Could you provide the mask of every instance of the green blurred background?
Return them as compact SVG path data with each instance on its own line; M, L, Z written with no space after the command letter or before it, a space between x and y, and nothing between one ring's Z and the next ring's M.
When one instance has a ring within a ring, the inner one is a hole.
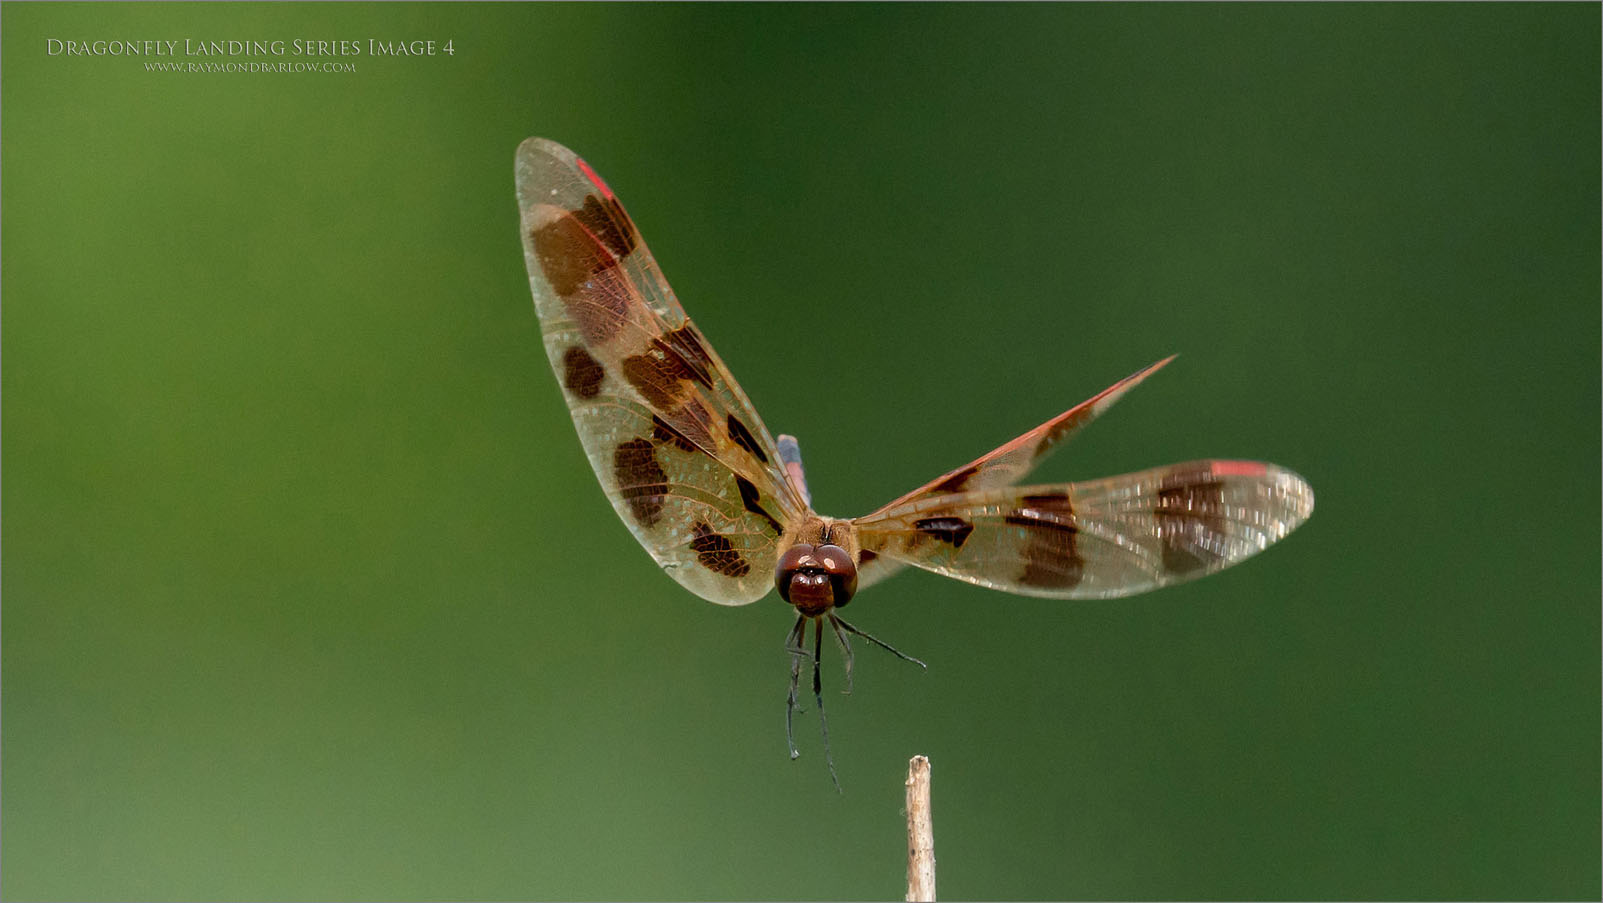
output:
M910 754L931 756L941 895L956 898L1598 898L1600 893L1599 6L1569 5L659 6L11 5L3 18L3 893L12 899L899 898L903 889L902 778ZM1016 598L913 572L858 600L856 623L931 663L927 674L864 649L854 695L829 699L840 796L824 771L813 712L799 722L800 761L784 751L787 609L773 597L742 610L701 603L655 569L594 485L541 348L518 243L512 150L531 133L562 140L587 157L623 197L685 304L777 431L800 435L819 509L856 515L988 449L1165 354L1182 356L1046 467L1045 479L1083 479L1210 455L1264 458L1299 470L1319 492L1313 520L1268 555L1206 581L1124 601L1068 603ZM48 40L451 40L454 55L350 59L354 73L147 73L140 58L50 55Z

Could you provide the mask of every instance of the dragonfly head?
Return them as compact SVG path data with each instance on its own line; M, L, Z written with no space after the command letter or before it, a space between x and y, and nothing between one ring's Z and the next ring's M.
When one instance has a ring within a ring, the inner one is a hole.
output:
M794 606L802 615L819 616L832 608L845 606L856 592L857 570L850 554L840 546L828 543L817 544L798 542L790 547L779 559L775 573L776 587L782 600Z

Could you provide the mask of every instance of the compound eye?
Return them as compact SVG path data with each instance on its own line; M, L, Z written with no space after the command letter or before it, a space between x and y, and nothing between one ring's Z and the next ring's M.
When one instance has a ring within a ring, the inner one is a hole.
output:
M822 544L813 549L813 557L828 576L834 595L833 603L835 607L841 607L847 604L854 595L857 587L857 569L850 555L841 547L831 544Z
M775 583L780 596L788 604L794 604L791 595L791 588L793 580L804 567L810 567L814 560L814 545L806 543L799 543L792 546L784 553L776 564Z

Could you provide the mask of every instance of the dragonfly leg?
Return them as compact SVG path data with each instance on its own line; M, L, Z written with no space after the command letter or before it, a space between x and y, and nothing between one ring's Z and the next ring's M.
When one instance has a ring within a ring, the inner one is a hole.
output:
M800 756L793 738L793 715L799 709L798 692L802 665L808 654L803 645L806 620L806 616L799 616L788 636L785 645L786 650L791 656L791 671L787 701L786 720L786 733L790 756L793 760Z
M853 682L853 669L854 657L850 642L843 631L839 619L831 612L828 616L833 632L842 650L846 683L846 687L842 691L842 695L848 695L852 692Z
M927 669L926 663L903 653L886 643L867 633L862 631L840 618L831 614L831 620L846 631L861 637L903 659Z
M815 637L813 657L813 688L820 718L826 763L837 792L843 792L833 763L829 740L827 721L821 691L821 655L823 631L822 619L817 619L815 623Z

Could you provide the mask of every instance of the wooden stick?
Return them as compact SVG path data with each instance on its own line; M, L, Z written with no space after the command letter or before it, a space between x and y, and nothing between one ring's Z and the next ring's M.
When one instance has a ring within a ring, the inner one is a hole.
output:
M936 900L935 863L930 798L930 763L927 757L918 754L910 760L906 788L906 806L908 833L908 888L906 898L907 903L932 903Z

